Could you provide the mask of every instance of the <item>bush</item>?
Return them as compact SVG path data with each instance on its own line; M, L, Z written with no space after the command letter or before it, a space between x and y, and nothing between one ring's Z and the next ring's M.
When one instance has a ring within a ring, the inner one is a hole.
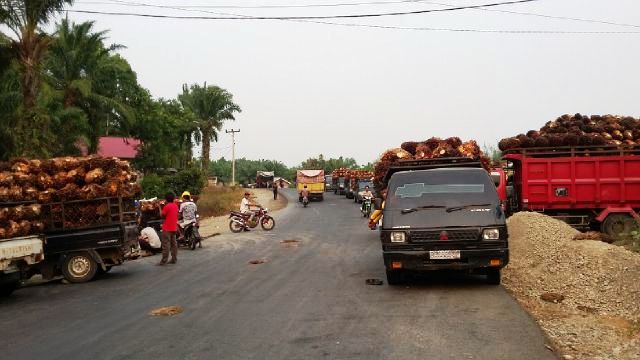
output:
M149 174L144 177L141 183L144 197L149 198L155 197L164 198L165 194L170 191L178 196L184 191L188 191L193 195L200 194L206 185L206 179L202 172L199 168L193 167L181 171L173 175L168 175L162 176L155 174Z

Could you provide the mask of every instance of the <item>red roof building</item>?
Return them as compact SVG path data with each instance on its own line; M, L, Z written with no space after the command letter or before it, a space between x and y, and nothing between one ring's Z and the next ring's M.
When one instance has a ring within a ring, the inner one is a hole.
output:
M97 151L97 155L105 157L116 157L129 160L133 159L137 156L141 142L140 140L132 138L114 137L100 137Z

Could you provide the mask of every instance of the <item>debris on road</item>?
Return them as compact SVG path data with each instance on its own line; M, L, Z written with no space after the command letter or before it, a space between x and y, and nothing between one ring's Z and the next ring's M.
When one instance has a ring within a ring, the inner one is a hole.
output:
M382 280L376 279L367 279L366 282L367 286L368 285L380 286L384 284Z
M553 303L561 303L565 298L563 295L555 293L543 293L540 297L542 300Z
M263 264L266 263L266 260L262 259L256 259L258 260L253 260L249 261L249 264L255 265L259 264Z
M289 239L287 240L281 240L280 242L284 247L289 248L298 247L301 241L293 239Z
M565 223L537 213L523 212L513 215L508 221L511 263L504 269L504 285L538 322L562 354L578 358L625 359L636 359L640 353L640 283L637 278L640 271L640 255L617 246L594 240L573 241L578 232ZM552 298L549 294L561 295L565 299Z
M149 315L154 316L173 316L181 313L185 310L182 307L178 306L170 306L166 307L162 307L157 309L152 310L149 314Z

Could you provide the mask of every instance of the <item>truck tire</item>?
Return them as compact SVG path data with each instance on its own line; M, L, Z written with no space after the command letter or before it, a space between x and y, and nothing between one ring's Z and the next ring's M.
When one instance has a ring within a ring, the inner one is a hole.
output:
M628 214L615 213L608 215L606 219L602 222L601 229L602 232L612 237L617 237L621 234L628 234L638 228L638 225L632 217Z
M9 296L19 287L19 282L11 282L13 283L8 283L0 285L0 297L4 297Z
M487 283L493 285L500 285L501 281L501 269L497 268L491 268L487 270L487 275L486 273L487 279Z
M392 270L386 269L386 276L388 284L391 286L397 285L401 285L404 281L404 274L399 270Z
M89 253L85 252L76 252L68 255L65 259L62 266L62 272L65 279L72 283L82 283L87 282L93 279L97 272L98 265Z

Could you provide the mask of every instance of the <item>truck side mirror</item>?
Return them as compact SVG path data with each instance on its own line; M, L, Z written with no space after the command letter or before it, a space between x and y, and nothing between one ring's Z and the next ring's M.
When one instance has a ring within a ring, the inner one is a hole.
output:
M375 209L382 209L382 202L383 202L382 198L375 198L373 201L373 202Z

